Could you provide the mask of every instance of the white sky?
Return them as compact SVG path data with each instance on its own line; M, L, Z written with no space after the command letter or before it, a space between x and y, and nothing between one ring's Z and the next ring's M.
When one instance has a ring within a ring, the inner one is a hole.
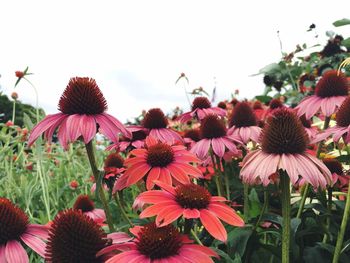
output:
M10 1L0 0L0 80L1 90L7 94L11 94L16 79L14 72L29 66L31 72L36 73L29 77L39 91L39 105L49 113L57 113L57 103L70 78L77 76L86 76L95 78L107 100L110 113L122 121L139 115L142 110L160 106L166 113L177 106L189 109L182 85L175 85L175 81L181 72L185 72L190 81L189 91L200 86L211 92L214 84L213 77L217 79L217 102L225 98L229 99L235 89L239 89L241 98L246 97L250 98L261 93L264 87L261 76L249 77L267 64L278 61L280 57L280 49L276 31L280 31L284 51L291 52L297 44L326 44L325 30L330 30L350 36L350 27L334 28L331 23L341 18L350 17L350 0L339 0L325 3L313 0L307 1L228 1L220 0L204 1L184 0L170 1L166 0L122 1L51 1L47 0L27 1ZM33 90L24 81L16 89L21 100L26 103L35 103ZM314 39L314 33L306 33L307 27L314 22L320 38Z

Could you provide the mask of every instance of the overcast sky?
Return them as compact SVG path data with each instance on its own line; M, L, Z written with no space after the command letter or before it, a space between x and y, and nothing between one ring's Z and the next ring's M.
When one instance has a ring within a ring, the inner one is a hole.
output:
M0 80L1 90L7 94L11 93L16 80L14 72L28 67L35 74L29 77L39 91L39 105L49 113L57 113L57 103L70 78L77 76L86 76L95 78L107 100L110 113L122 121L139 115L142 110L160 106L166 113L178 105L187 111L188 106L182 85L174 85L181 72L185 72L190 81L188 91L201 86L208 91L212 92L215 76L217 83L218 101L229 97L238 88L242 97L250 98L263 92L262 76L249 77L267 64L278 61L281 57L279 43L276 32L280 31L284 51L288 52L293 51L296 45L305 43L309 45L326 43L325 31L330 29L349 37L349 27L334 28L331 23L341 18L350 17L350 0L335 1L325 4L321 1L223 1L164 0L122 1L51 1L45 0L27 1L0 1ZM34 91L24 82L15 88L23 102L34 104ZM311 23L316 23L316 28L319 38L314 38L315 34L306 31Z

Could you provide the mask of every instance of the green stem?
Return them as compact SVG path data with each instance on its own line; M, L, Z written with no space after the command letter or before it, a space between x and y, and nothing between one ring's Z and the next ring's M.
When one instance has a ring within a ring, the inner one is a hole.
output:
M15 124L15 112L16 104L16 100L14 100L13 103L13 108L12 119L12 123Z
M219 196L223 196L223 187L222 185L219 176L220 178L220 163L216 163L215 160L215 158L212 150L210 150L210 154L213 165L213 166L215 173L215 181L218 193Z
M244 217L246 221L248 220L249 216L249 185L245 183L243 184L244 190Z
M92 140L87 144L85 144L86 149L88 156L91 168L95 179L96 185L96 190L99 195L100 198L106 214L107 224L108 222L109 230L114 233L115 229L112 220L112 218L107 202L103 188L104 187L99 186L98 188L99 183L98 182L102 181L100 177L101 173L98 169L96 163L93 145Z
M329 230L331 221L332 205L332 199L333 195L332 194L333 192L331 187L330 186L327 190L327 196L328 198L327 203L327 207L328 215L326 221L326 229L328 230L327 233L324 234L323 241L321 242L325 243L327 242L329 235L330 237Z
M349 217L350 205L350 188L349 186L347 194L346 203L341 225L336 244L333 260L332 262L334 263L338 263L340 257L341 251L343 244L344 235L345 233Z
M309 185L308 182L305 186L305 187L301 201L299 207L297 215L297 218L300 218L302 212L304 208L306 199L309 191ZM321 153L323 142L322 140L321 142L319 142L318 148L316 154L316 158L319 158ZM326 117L324 123L323 130L326 130L329 126L329 122L330 124L331 117Z
M253 229L253 231L257 229L259 226L262 218L265 213L266 210L268 206L269 200L268 190L267 187L264 191L264 203L260 214L257 222Z
M199 245L204 245L202 243L193 229L191 229L191 233L194 238Z
M27 78L23 77L23 79L24 79L31 85L35 92L36 98L36 120L38 124L39 120L39 108L38 103L39 105L39 99L38 92L36 88L31 81L30 82Z
M285 172L280 174L280 179L282 204L282 215L283 219L282 238L282 263L289 263L290 240L291 216L291 209L290 200L291 196L290 191L290 179L287 173L286 174Z
M117 192L114 196L115 200L117 203L121 211L121 213L123 217L128 223L131 226L129 227L133 227L134 226L130 219L128 217L125 211L125 209L120 199L119 192Z
M184 228L184 234L188 235L191 231L193 224L193 219L185 219Z

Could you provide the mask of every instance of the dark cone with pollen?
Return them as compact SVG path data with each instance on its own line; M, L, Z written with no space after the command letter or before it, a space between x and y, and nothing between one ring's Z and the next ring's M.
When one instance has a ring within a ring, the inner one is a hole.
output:
M304 128L301 122L294 112L286 108L280 108L275 110L271 116L268 119L262 132L261 143L262 150L266 153L273 154L300 154L304 153L307 147L309 140Z
M324 98L336 96L346 96L348 95L349 83L346 77L343 73L339 73L339 76L337 70L329 70L323 75L316 85L315 91L315 95L319 97Z
M200 130L198 129L192 129L185 131L185 132L183 136L185 138L189 138L193 140L195 142L196 142L200 141L201 137L200 136Z
M124 160L120 154L118 153L112 153L108 155L104 163L105 168L108 167L122 168L124 164Z
M149 129L155 129L166 128L168 124L168 121L165 116L162 110L158 108L152 108L154 109L150 109L146 114L142 122L142 126Z
M0 198L0 246L5 245L8 241L15 240L20 240L20 236L25 232L29 223L27 215L18 207L14 205L11 201L5 198Z
M185 185L180 185L175 188L176 194L176 200L183 208L196 209L203 209L207 208L210 202L211 196L207 189L201 186L193 184L189 184Z
M222 137L226 135L226 128L223 122L218 116L214 115L207 115L206 117L202 119L200 128L201 138L204 138L209 139Z
M49 237L46 249L46 255L45 253L46 262L59 263L65 262L66 263L81 263L85 262L98 263L103 261L99 258L96 258L96 253L107 245L107 240L106 235L103 231L93 220L88 217L83 215L81 211L69 209L58 214L53 221L49 233Z
M198 97L194 99L192 103L192 111L198 108L201 109L210 108L211 106L211 104L209 100L205 97Z
M350 125L350 97L347 97L342 104L336 114L336 119L337 125L342 127L346 127Z
M149 147L148 148L147 159L147 163L153 167L165 167L169 164L174 160L174 153L171 147L167 144L160 142L156 144Z
M88 195L79 195L76 200L73 206L73 209L76 210L80 210L83 212L89 212L93 210L94 210L94 204L92 200L90 199Z
M137 248L140 253L153 260L158 259L166 258L177 255L178 252L182 245L181 235L177 229L171 224L163 227L157 227L154 222L153 222L144 226L140 232L138 238L136 242Z
M77 77L70 79L68 84L59 101L58 108L62 113L71 115L74 114L84 114L91 115L100 114L107 110L107 103L102 93L96 83L94 79L85 77Z
M337 159L333 158L324 158L322 161L330 171L332 174L334 173L338 175L342 175L344 174L343 170L343 166L342 165Z
M229 119L229 127L235 126L238 127L243 127L256 126L257 124L256 118L254 113L252 109L247 102L240 102L235 106L231 115Z
M283 103L278 99L272 99L269 103L270 110L271 109L275 109L283 107Z

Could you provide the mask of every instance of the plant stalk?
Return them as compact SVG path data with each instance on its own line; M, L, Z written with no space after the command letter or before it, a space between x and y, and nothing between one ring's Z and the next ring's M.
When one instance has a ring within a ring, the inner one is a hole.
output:
M291 196L290 191L290 179L287 173L286 174L285 172L280 174L280 179L282 204L282 215L283 219L282 238L282 263L289 263L290 241L291 216L291 209L290 200Z

